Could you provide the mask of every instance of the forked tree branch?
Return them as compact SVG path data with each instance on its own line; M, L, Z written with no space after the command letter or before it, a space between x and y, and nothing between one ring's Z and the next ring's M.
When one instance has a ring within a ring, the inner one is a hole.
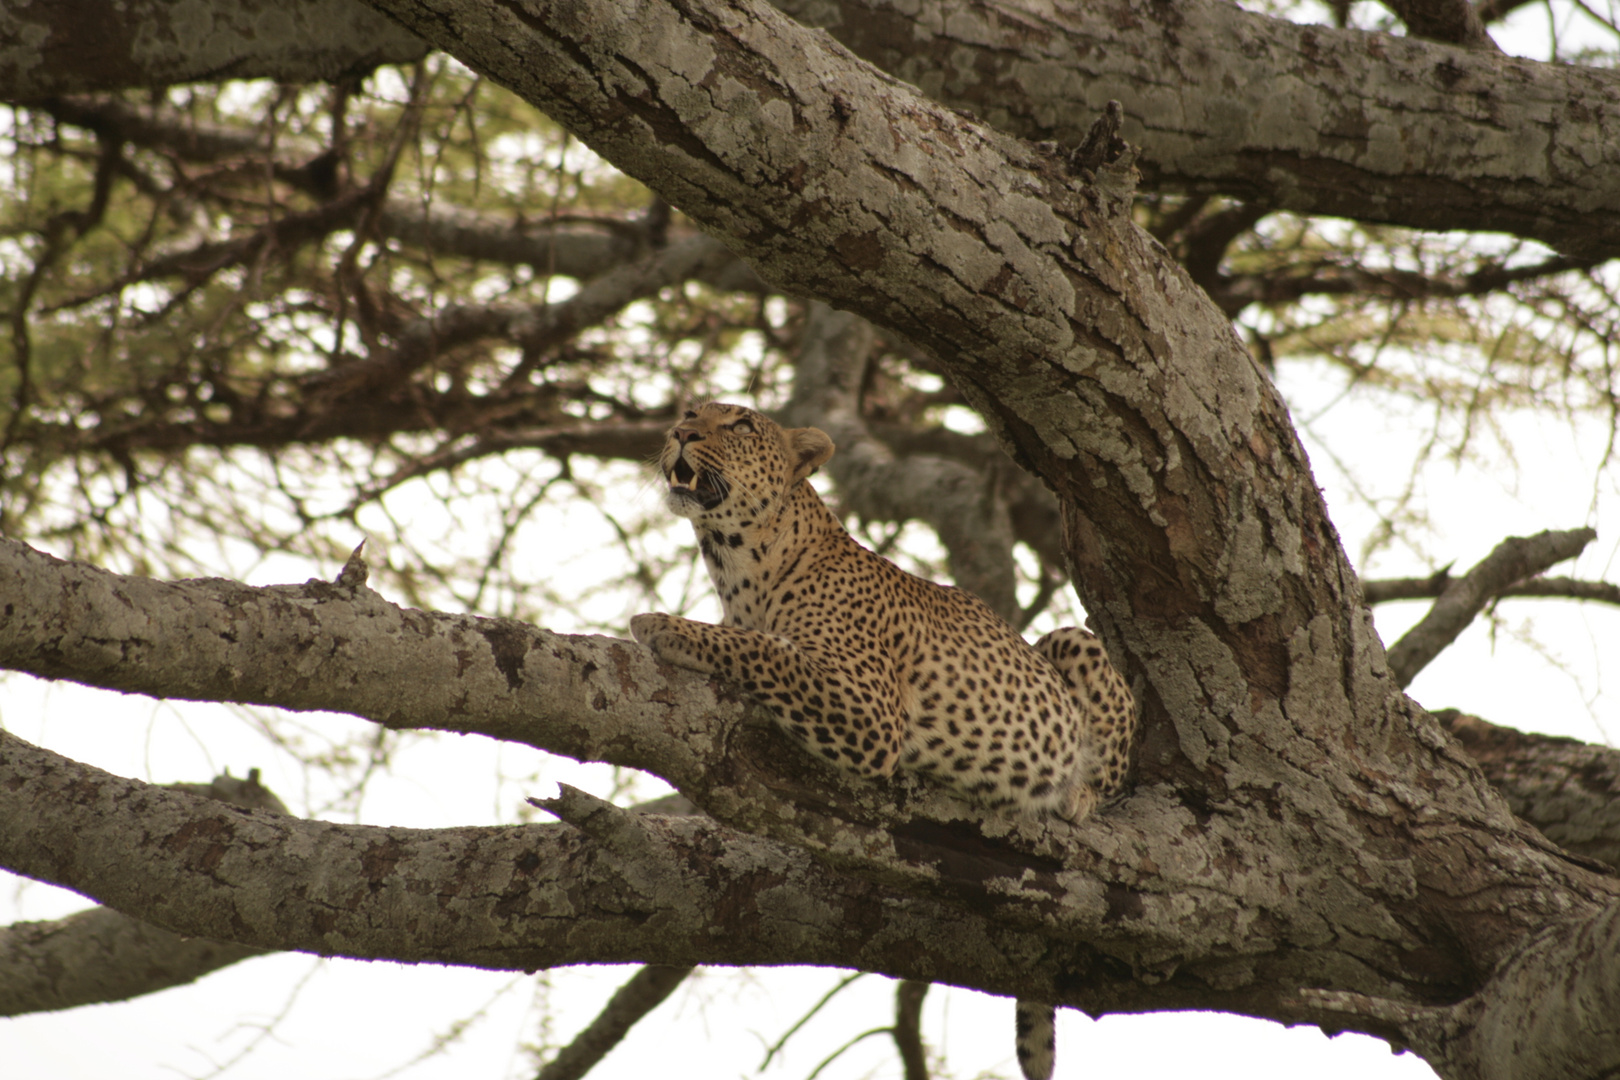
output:
M1488 556L1463 576L1448 582L1428 614L1391 647L1386 655L1390 669L1401 687L1409 685L1413 678L1466 628L1491 599L1505 589L1580 553L1597 535L1591 527L1559 532L1546 531L1531 537L1511 537L1499 544Z
M109 908L97 907L53 921L21 922L0 928L0 1016L59 1010L82 1005L126 1000L191 982L213 971L266 951L244 945L173 933ZM260 784L257 769L245 779L223 774L208 784L173 784L169 788L240 807L287 813L280 799Z

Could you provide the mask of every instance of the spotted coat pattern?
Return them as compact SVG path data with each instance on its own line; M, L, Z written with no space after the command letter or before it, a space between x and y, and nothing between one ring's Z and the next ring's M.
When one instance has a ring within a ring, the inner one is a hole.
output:
M974 595L917 578L855 542L805 479L833 454L831 438L817 428L784 429L761 413L736 405L710 403L690 411L669 433L658 464L669 484L667 508L691 521L725 614L718 627L661 613L637 615L631 625L633 636L666 662L739 684L813 752L856 776L890 776L898 768L935 776L986 807L1016 814L1083 820L1123 779L1136 716L1129 691L1096 638L1078 627L1056 630L1031 647ZM1018 1051L1026 1075L1039 1080L1051 1073L1052 1007L1020 1001Z

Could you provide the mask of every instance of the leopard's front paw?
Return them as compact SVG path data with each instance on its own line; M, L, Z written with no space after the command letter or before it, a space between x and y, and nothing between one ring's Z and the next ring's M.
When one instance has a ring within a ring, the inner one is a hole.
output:
M681 628L690 621L661 613L647 613L634 616L630 624L631 632L635 640L649 649L660 661L705 674L713 674L713 666L698 657Z
M668 629L670 623L675 621L672 617L662 613L645 613L631 617L630 630L634 639L650 649L654 649L654 640L660 632Z

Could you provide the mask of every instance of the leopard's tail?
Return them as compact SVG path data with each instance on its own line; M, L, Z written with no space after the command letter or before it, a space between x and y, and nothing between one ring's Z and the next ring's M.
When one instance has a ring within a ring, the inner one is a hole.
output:
M1016 1052L1022 1072L1027 1080L1051 1080L1055 1054L1055 1008L1051 1004L1020 999L1015 1006Z
M1049 660L1070 689L1083 720L1090 758L1079 781L1084 789L1079 792L1066 816L1077 822L1083 819L1097 803L1121 789L1129 762L1129 752L1136 725L1136 715L1130 689L1108 658L1100 639L1078 627L1062 627L1036 641L1034 648Z

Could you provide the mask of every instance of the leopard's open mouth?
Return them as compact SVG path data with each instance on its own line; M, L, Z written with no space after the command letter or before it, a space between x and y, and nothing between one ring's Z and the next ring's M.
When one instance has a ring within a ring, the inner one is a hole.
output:
M711 510L723 500L730 489L723 478L710 469L695 469L681 457L675 461L669 472L670 497L695 502L705 510Z

